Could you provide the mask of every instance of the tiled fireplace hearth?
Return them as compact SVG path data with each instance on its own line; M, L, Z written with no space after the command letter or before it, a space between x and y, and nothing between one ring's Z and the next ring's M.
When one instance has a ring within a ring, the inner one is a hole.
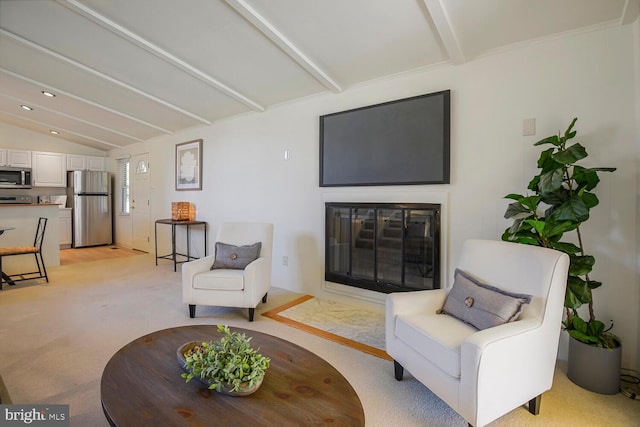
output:
M384 293L440 288L440 265L441 205L429 203L370 203L348 202L325 202L325 280L331 282Z

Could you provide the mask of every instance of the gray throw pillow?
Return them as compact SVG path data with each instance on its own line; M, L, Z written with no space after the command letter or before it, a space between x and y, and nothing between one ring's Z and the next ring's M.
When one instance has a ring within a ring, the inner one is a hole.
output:
M245 269L247 265L254 261L259 257L261 249L261 242L258 242L251 245L240 246L236 246L219 242L216 242L215 255L215 260L210 270L219 269Z
M456 269L452 288L448 294L443 307L439 312L451 315L481 330L517 320L523 309L523 305L531 302L531 295L518 294L505 291L481 282L461 270Z

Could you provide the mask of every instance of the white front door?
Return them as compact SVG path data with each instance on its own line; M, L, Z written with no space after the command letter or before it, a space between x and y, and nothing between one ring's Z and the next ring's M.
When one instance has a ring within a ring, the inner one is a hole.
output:
M131 202L130 211L132 219L132 231L133 239L132 243L133 249L146 252L150 252L150 182L149 153L132 156L130 170Z

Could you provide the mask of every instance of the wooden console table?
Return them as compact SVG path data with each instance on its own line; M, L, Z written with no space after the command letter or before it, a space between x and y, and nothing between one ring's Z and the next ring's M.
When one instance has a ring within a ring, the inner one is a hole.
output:
M242 427L277 426L322 426L363 427L365 422L363 409L359 398L350 383L332 366L320 357L297 345L274 336L250 330L232 327L232 331L242 332L251 337L253 346L260 348L260 353L270 358L271 362L261 386L254 394L244 397L229 396L210 390L195 378L186 384L176 357L176 350L186 342L218 340L221 336L215 325L195 325L164 329L136 339L119 350L108 362L102 375L100 387L103 411L110 425L122 427L165 426L219 426Z
M207 223L203 221L178 220L166 219L160 219L155 221L155 241L156 267L158 264L158 259L172 259L175 273L177 264L193 260L198 258L190 255L190 226L204 226L204 256L207 256ZM171 225L171 236L172 250L170 254L164 255L158 255L158 240L157 225L160 224ZM177 252L175 239L176 233L176 226L186 226L187 244L187 253L185 254ZM178 256L183 257L183 260L177 260Z

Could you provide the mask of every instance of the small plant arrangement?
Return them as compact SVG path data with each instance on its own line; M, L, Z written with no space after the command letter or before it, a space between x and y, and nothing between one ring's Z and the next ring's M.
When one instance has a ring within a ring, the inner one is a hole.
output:
M603 322L596 319L594 312L592 290L600 287L603 283L591 279L589 275L595 263L595 258L585 253L580 226L589 219L590 209L598 205L599 201L597 197L592 191L599 182L598 172L613 172L616 168L586 168L575 164L588 156L584 147L578 143L571 145L567 142L577 134L573 129L577 119L575 117L564 134L550 136L535 143L534 145L552 145L541 153L537 164L541 172L531 180L528 186L533 195L510 194L504 197L515 201L509 205L505 214L505 218L514 220L512 227L505 229L502 240L556 249L566 253L570 256L570 265L564 304L566 317L562 325L574 339L596 347L615 348L621 344L619 338L609 331L613 327L606 328ZM576 310L583 305L588 305L588 319L582 319ZM561 241L565 233L576 231L573 242Z
M225 335L218 341L203 342L199 345L195 345L183 352L184 362L184 368L187 372L181 375L188 382L195 377L208 384L210 389L220 392L226 390L231 393L254 389L261 384L266 371L270 364L270 359L258 353L259 349L252 348L250 342L252 338L247 336L243 333L231 332L228 326L217 325L217 330Z

